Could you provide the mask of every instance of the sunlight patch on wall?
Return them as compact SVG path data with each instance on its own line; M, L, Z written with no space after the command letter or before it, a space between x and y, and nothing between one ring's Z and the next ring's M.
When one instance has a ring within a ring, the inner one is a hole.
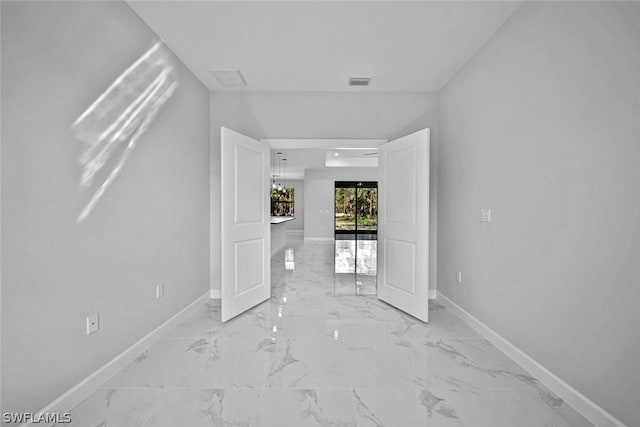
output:
M106 91L100 95L89 108L78 117L71 127L73 135L88 146L79 159L82 168L80 186L83 191L95 188L88 201L77 217L77 223L82 223L91 213L108 188L116 178L122 169L140 136L145 132L164 103L172 96L178 85L172 53L160 40L154 45L116 79ZM97 187L94 182L100 183Z

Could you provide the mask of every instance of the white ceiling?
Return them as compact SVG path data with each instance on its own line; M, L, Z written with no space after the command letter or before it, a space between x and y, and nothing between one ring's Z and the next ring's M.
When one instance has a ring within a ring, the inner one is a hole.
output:
M288 180L295 179L300 180L304 179L305 170L310 169L320 169L325 167L325 149L274 149L274 161L272 163L272 175L279 175L281 180L285 179ZM287 158L286 171L281 167L282 163L278 161L278 157L275 152L283 152L281 158Z
M348 91L437 92L456 72L497 30L522 3L518 1L384 1L296 1L292 2L266 1L128 1L132 8L167 44L211 91L230 90L220 86L210 73L211 69L240 69L249 86L241 90L262 91ZM349 87L346 82L350 76L372 76L371 87Z
M358 148L344 149L346 148L332 149L325 148L315 149L306 148L284 149L272 149L272 163L271 176L275 175L280 176L280 180L300 180L304 179L306 169L322 169L326 167L377 167L378 163L377 148L362 149ZM278 156L277 153L283 153Z

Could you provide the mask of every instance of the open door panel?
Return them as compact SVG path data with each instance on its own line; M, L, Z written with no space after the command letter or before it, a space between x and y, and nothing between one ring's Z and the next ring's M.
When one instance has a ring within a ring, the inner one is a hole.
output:
M223 127L221 131L221 271L222 275L221 292L221 305L222 321L224 322L240 314L270 297L270 220L269 145Z
M379 262L378 269L378 298L423 321L428 322L429 232L429 163L430 133L428 128L379 146L379 208L378 231Z

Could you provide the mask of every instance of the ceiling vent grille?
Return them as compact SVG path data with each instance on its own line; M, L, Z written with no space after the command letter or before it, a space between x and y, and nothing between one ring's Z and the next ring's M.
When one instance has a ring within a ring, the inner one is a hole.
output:
M246 81L242 75L239 70L233 69L220 69L216 70L211 70L212 74L221 86L228 87L243 87L247 86Z
M371 77L353 77L349 78L349 86L369 86L371 79Z

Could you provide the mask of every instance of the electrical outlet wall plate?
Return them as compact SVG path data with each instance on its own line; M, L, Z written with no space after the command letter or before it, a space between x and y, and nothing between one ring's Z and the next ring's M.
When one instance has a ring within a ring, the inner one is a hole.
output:
M97 312L93 314L86 317L86 334L89 335L99 330L99 316Z
M480 221L483 222L491 222L491 210L489 209L481 209L481 214Z

